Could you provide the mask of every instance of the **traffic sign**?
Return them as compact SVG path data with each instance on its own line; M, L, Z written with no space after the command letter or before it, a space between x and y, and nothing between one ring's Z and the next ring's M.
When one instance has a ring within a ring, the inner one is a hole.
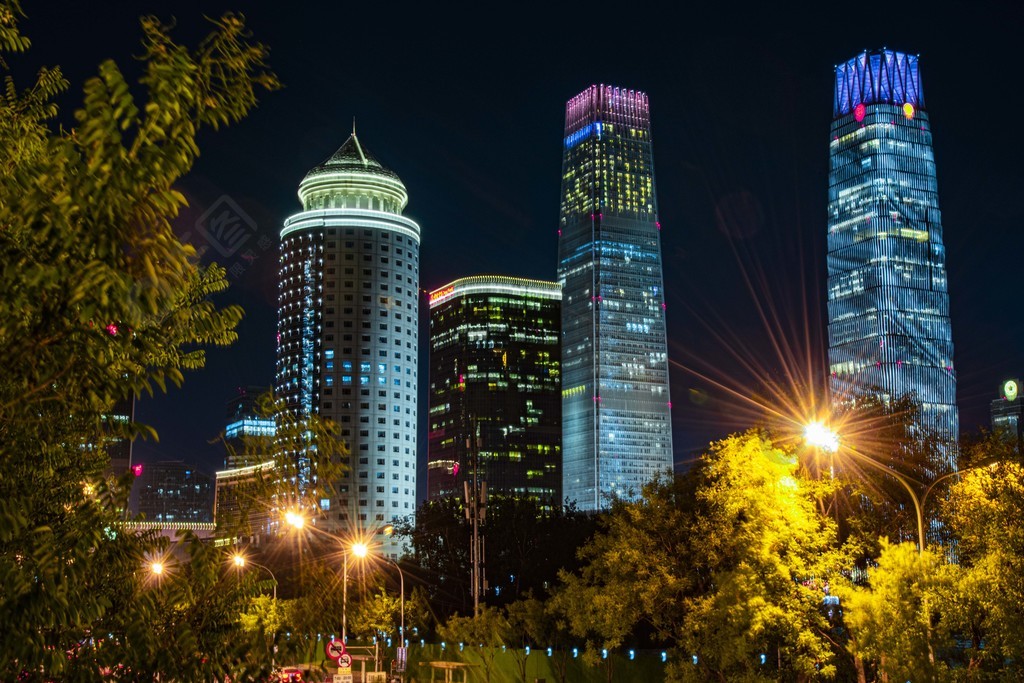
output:
M343 652L337 659L338 667L343 671L351 668L352 662L352 656L346 652Z
M347 656L347 653L345 645L343 641L339 639L332 639L326 646L326 654L328 658L337 661L343 656ZM351 661L350 656L348 661Z

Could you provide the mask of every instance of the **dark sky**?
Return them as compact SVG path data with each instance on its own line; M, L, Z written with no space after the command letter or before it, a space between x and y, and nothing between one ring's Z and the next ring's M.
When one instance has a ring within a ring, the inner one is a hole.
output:
M422 288L433 289L456 277L489 272L554 280L564 101L594 82L645 90L650 96L668 311L676 458L683 462L706 443L751 420L743 396L766 396L765 381L822 387L827 170L833 65L865 49L885 46L920 54L926 106L932 122L945 236L962 430L984 425L1000 379L1021 373L1024 321L1012 302L1019 297L1024 189L1019 113L1024 107L1017 70L1022 14L1014 3L813 3L814 10L787 9L787 3L673 5L620 2L615 5L501 3L458 10L445 3L403 3L135 2L27 2L24 28L35 48L15 63L22 79L40 64L61 64L74 85L62 104L69 109L79 101L82 82L108 57L134 72L140 13L176 18L181 39L193 40L204 30L202 16L233 8L244 13L256 37L271 47L271 65L287 87L266 97L245 122L201 139L202 158L181 185L191 204L177 223L180 233L201 244L195 221L224 195L233 200L256 225L252 263L233 256L219 261L243 269L222 301L242 303L247 313L234 347L209 352L207 369L188 376L183 389L138 403L137 416L157 427L161 441L137 444L135 460L184 459L211 470L221 465L220 447L206 443L223 427L224 405L240 384L271 384L275 351L277 234L284 218L300 208L295 193L302 176L346 140L355 115L361 142L406 183L411 200L406 212L422 225Z

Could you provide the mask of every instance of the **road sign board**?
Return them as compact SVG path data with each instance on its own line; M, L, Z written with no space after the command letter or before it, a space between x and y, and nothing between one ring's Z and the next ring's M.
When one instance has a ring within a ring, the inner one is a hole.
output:
M350 673L342 673L340 674L333 674L332 679L333 683L353 683L353 675Z
M352 656L346 652L344 652L337 658L337 662L340 668L343 671L351 668L352 662Z
M346 650L344 642L339 639L333 639L326 644L326 656L333 660L338 661L340 657L346 655Z

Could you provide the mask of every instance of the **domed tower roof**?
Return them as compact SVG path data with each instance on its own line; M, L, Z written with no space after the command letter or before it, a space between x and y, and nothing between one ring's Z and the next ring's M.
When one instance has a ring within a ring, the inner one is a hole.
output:
M354 132L337 151L324 161L310 170L300 183L298 193L305 209L360 207L359 198L372 202L376 201L381 210L399 214L408 202L406 189L397 174L385 167L365 149Z

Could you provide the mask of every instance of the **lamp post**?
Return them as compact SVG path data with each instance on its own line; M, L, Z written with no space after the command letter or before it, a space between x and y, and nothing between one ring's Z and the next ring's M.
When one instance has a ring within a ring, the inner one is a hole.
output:
M236 553L233 557L233 562L240 572L248 564L267 571L270 575L273 581L273 587L272 592L275 614L277 610L277 581L276 577L270 568L258 563L247 560L242 554ZM272 667L276 667L276 638L277 634L276 629L273 636L275 649L272 650L272 659L271 663Z
M267 571L270 575L274 583L272 591L273 599L276 604L277 596L276 590L277 588L277 579L270 568L258 563L249 560L240 554L234 554L233 559L235 566L239 568L239 570L243 569L247 564Z
M910 479L887 467L851 447L847 446L846 451L859 460L894 477L906 490L910 496L915 508L918 536L918 548L920 555L926 547L926 540L924 528L924 504L937 484L944 480L972 470L995 466L994 462L985 463L968 468L954 471L944 474L933 481L925 488L923 496L919 496L910 483ZM840 445L839 435L821 423L810 423L805 430L805 438L810 444L818 447L827 452L833 453L837 451Z
M342 542L343 550L343 593L342 616L342 641L347 644L347 590L349 557L350 553L360 559L365 558L369 552L368 545L362 541L348 543L341 537L319 529L314 524L308 527L318 533ZM297 529L305 528L305 518L299 513L290 511L285 514L286 522ZM391 524L380 526L376 531L382 531L389 535L394 530Z
M925 539L922 507L916 492L904 476L864 455L858 452L854 448L847 446L847 451L852 455L863 462L892 476L907 490L915 507L918 532L918 545L919 553L923 552ZM814 422L806 426L804 434L808 443L830 453L838 451L840 444L840 439L838 434L820 422Z

